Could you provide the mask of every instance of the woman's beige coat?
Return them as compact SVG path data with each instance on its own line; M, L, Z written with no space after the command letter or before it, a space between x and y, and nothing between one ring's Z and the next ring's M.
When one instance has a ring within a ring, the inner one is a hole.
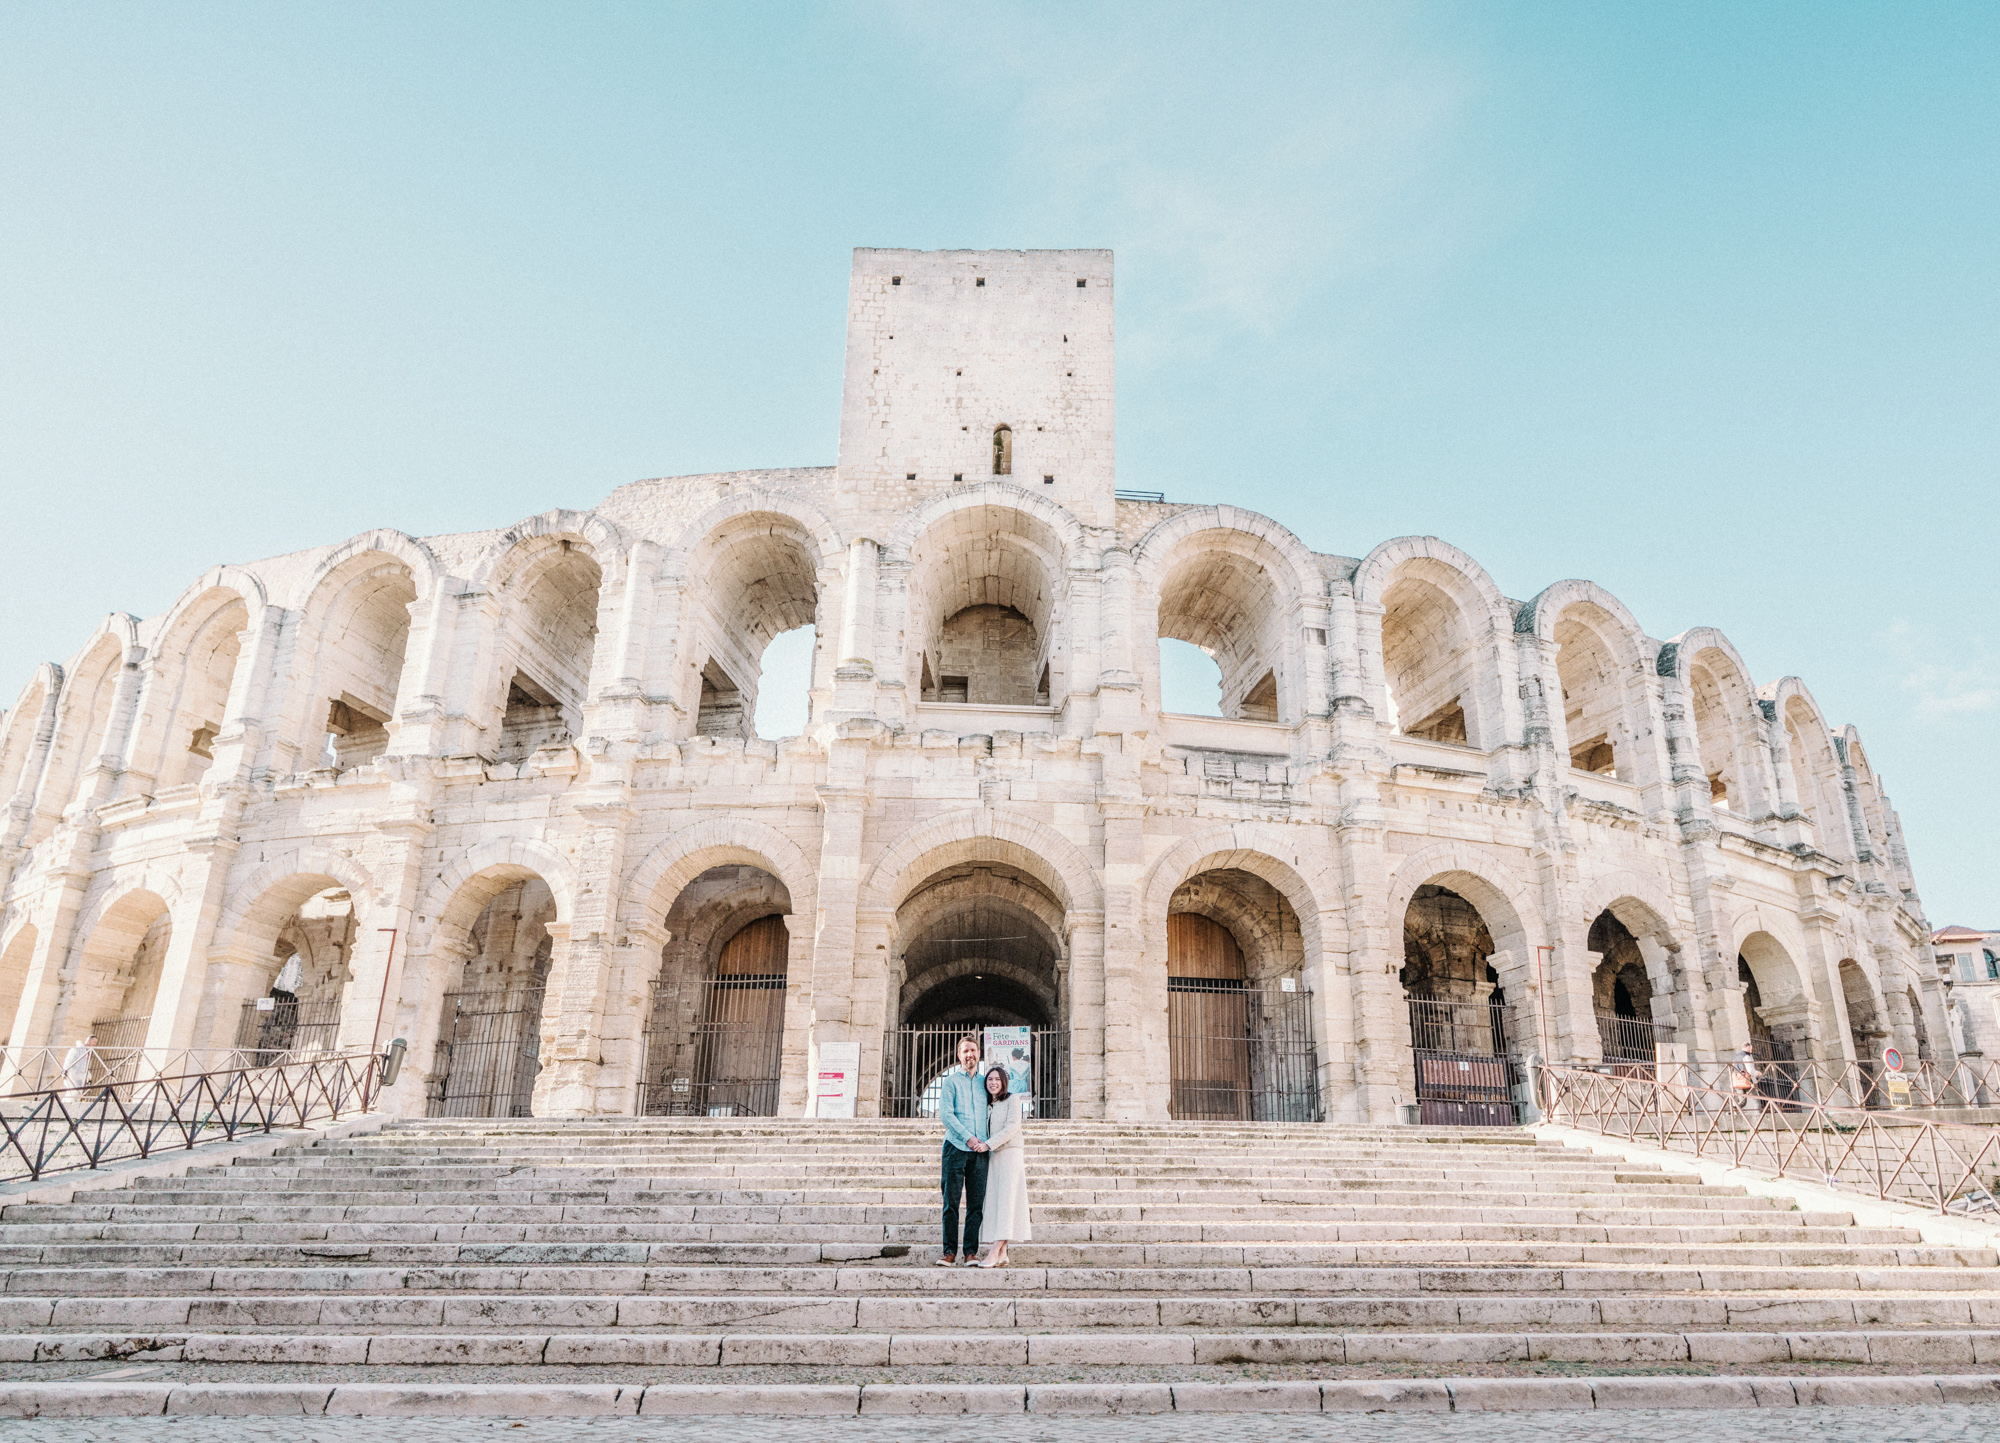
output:
M984 1232L988 1238L1022 1242L1031 1239L1030 1214L1025 1178L1024 1099L1018 1094L992 1106L989 1113L988 1143L991 1150L984 1210Z

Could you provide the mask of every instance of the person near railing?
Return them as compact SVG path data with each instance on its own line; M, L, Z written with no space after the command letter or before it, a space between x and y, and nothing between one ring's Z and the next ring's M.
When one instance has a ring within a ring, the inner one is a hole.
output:
M1752 1047L1747 1043L1729 1069L1729 1082L1731 1093L1739 1113L1746 1111L1749 1103L1755 1101L1759 1114L1763 1109L1765 1101L1759 1089L1764 1076L1756 1061Z
M64 1058L62 1069L64 1085L74 1088L81 1088L89 1085L95 1059L98 1040L94 1033L75 1042Z
M1028 1241L1031 1236L1029 1205L1025 1180L1024 1095L1010 1092L1008 1070L995 1064L984 1073L989 1122L987 1139L989 1162L987 1198L992 1205L990 1225L993 1243L978 1265L987 1269L1008 1266L1007 1249L1010 1241Z

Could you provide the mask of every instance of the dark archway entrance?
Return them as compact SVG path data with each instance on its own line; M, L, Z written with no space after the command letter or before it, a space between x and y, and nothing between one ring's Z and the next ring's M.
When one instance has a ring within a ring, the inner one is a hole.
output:
M1516 1093L1518 1062L1512 1054L1511 1014L1491 958L1495 947L1489 927L1475 905L1457 893L1431 884L1417 888L1405 914L1404 963L1400 976L1408 1001L1417 1102L1422 1123L1511 1126L1519 1121Z
M942 868L909 896L896 913L898 1025L886 1041L881 1115L895 1117L935 1116L939 1079L955 1063L959 1039L969 1033L979 1041L983 1056L1003 1044L1026 1045L1034 1111L1043 1117L1069 1115L1069 1062L1065 988L1067 965L1062 906L1041 882L1022 870L994 862Z

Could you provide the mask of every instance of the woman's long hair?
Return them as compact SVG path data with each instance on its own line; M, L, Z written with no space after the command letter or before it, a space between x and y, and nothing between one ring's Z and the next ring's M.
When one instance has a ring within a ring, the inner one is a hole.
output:
M988 1090L988 1104L1006 1100L1010 1095L1008 1087L1008 1074L1005 1068L998 1065L991 1065L983 1076L988 1080L997 1074L1001 1080L1001 1087L999 1092L995 1094Z

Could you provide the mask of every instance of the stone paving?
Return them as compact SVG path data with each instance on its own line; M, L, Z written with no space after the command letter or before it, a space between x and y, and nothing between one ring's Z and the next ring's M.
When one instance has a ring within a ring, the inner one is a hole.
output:
M1741 1440L1745 1443L1939 1443L2000 1437L2000 1408L1948 1405L1919 1408L1837 1407L1786 1412L1715 1410L1631 1410L1610 1415L1581 1413L1310 1417L1276 1415L1168 1416L1093 1419L977 1418L808 1418L732 1417L573 1420L423 1419L182 1418L0 1422L0 1443L98 1443L114 1435L122 1443L408 1443L664 1443L1000 1443L1362 1443L1685 1443L1688 1439Z

